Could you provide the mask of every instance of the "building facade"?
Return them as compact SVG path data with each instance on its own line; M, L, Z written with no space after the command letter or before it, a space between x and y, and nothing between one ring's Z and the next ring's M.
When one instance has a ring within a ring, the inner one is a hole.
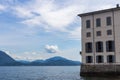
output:
M82 29L82 54L81 52L82 58L82 63L86 65L107 64L120 64L120 8L118 4L116 8L114 8L103 10L92 12L81 14L78 15L81 17Z

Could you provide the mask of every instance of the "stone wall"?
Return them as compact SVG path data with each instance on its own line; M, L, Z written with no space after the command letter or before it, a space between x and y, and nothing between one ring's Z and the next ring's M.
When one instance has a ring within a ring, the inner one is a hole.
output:
M120 77L120 65L116 65L114 64L115 65L111 64L107 65L109 64L105 65L81 65L81 69L80 74L82 76L114 76L112 75L117 76L119 75Z

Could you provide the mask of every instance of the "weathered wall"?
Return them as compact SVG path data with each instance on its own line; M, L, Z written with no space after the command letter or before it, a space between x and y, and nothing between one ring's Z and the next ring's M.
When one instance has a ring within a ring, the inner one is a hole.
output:
M81 65L81 70L80 75L83 76L111 76L115 75L115 76L119 75L120 77L120 65L116 65L111 64L107 65Z

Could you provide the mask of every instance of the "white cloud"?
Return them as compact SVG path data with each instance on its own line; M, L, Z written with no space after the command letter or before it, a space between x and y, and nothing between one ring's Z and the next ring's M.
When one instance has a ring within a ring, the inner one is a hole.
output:
M49 27L46 29L55 30L63 30L61 31L65 30L66 27L68 27L68 25L75 21L75 18L77 14L76 12L77 10L76 11L77 7L75 6L69 6L69 7L62 9L54 11L44 12L46 13L41 13L41 16L34 17L30 19L28 19L22 22L23 23L29 25L36 26L44 24L44 27Z
M4 52L14 59L18 60L21 59L22 59L22 60L26 58L21 56L20 56L10 52L11 51L6 50L3 50Z
M31 52L27 51L22 53L13 53L9 51L5 50L1 50L3 51L9 55L11 57L16 60L26 60L31 61L39 59L43 59L40 55L42 54L39 52Z
M56 45L47 45L46 44L45 49L47 52L48 53L58 53L59 51L58 46Z
M38 53L36 52L25 52L22 54L32 55L36 55Z
M26 33L24 34L33 34L38 32L38 33L40 32L36 29L33 30L33 28L39 27L43 29L45 30L43 31L52 31L50 32L57 31L66 32L66 35L71 35L69 36L73 39L80 39L80 28L76 27L72 30L68 30L69 27L71 27L71 24L74 24L73 27L77 25L73 22L77 22L76 19L77 14L85 12L104 8L108 8L112 6L112 4L106 5L108 2L103 3L105 4L100 4L105 0L98 1L92 0L94 1L80 0L71 0L63 2L65 4L62 4L62 5L55 0L32 0L28 1L28 3L19 4L19 1L17 0L17 4L19 5L9 5L11 9L10 10L11 12L9 13L12 13L16 15L16 17L22 18L20 23L27 25L27 27L31 27L32 25L32 28L27 30L22 30ZM98 5L95 4L99 2L101 3ZM0 9L4 9L4 8L0 6ZM91 4L96 3L93 5ZM12 3L13 0L11 0ZM112 0L109 1L112 2ZM77 26L79 26L78 24Z
M0 11L2 11L6 9L6 7L2 5L0 5Z
M108 9L112 7L112 5L103 5L105 6L101 6L101 8L98 8L102 10L103 9Z
M78 40L81 40L81 27L79 27L75 28L73 31L69 31L69 34L70 38Z
M73 6L70 6L59 10L48 12L48 15L47 13L43 15L44 18L48 24L49 25L55 28L56 27L57 28L62 27L66 27L67 26L72 22L73 22L74 19L76 15L75 12L77 7Z
M4 52L10 56L11 55L10 51L4 50Z
M55 4L55 1L53 0L36 0L32 2L31 1L31 5L30 3L26 5L20 6L16 6L12 7L13 11L13 13L17 15L17 17L25 18L23 19L25 20L21 21L21 23L26 24L29 26L41 26L42 24L42 26L46 31L46 29L53 30L66 31L66 27L67 27L74 22L77 15L79 11L83 10L83 6L72 4L69 4L68 6L67 2L65 6L64 4L61 8L61 5ZM81 9L79 8L82 7Z
M22 4L15 6L17 5L10 6L10 7L12 11L10 12L13 13L17 17L22 18L20 23L27 25L27 27L31 27L27 29L31 29L30 28L32 29L27 31L23 30L25 33L26 35L26 33L31 35L32 34L34 33L32 32L38 32L35 28L33 31L33 28L39 27L45 30L46 31L56 31L67 32L68 35L73 36L79 36L77 35L79 34L75 35L76 33L74 32L79 30L76 29L73 31L67 29L67 28L76 21L76 17L78 13L83 11L84 10L84 6L74 2L72 5L72 3L68 3L68 1L65 2L63 6L62 6L54 0L34 0L36 1L31 1L27 4Z
M14 12L13 12L17 17L24 18L30 18L34 16L34 14L32 14L30 10L21 6L17 6L12 8Z
M21 22L22 23L27 25L31 27L32 26L39 26L43 24L42 22L44 21L42 20L41 16L37 17L36 17L29 19L27 19Z

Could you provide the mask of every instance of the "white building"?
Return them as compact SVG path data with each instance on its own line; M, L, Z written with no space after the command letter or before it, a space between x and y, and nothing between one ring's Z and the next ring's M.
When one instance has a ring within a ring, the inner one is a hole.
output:
M116 8L114 8L103 10L92 12L81 14L79 14L82 20L82 55L82 63L86 65L87 63L87 65L104 64L120 64L120 8L118 4Z

